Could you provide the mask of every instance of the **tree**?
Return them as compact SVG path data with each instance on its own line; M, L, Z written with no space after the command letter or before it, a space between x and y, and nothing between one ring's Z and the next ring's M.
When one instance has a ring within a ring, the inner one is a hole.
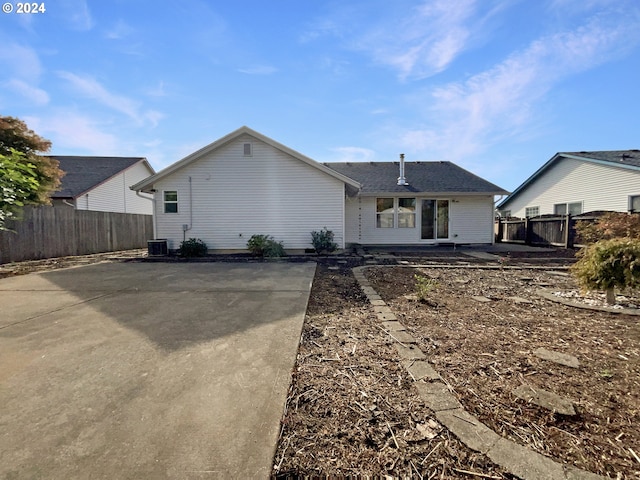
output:
M605 240L601 240L586 247L578 253L579 259L571 268L576 279L583 288L602 290L606 291L606 300L608 304L615 304L615 288L628 289L635 289L640 287L640 240L629 238L613 238Z
M576 231L581 242L588 244L594 243L601 240L605 240L615 238L631 238L640 239L640 214L630 214L622 212L607 212L594 222L580 221L576 222Z
M17 217L21 207L27 204L50 204L50 195L59 187L61 178L64 174L60 169L57 161L38 154L48 152L51 146L51 142L41 137L27 127L26 123L19 119L7 116L0 116L0 230L5 229L5 221Z

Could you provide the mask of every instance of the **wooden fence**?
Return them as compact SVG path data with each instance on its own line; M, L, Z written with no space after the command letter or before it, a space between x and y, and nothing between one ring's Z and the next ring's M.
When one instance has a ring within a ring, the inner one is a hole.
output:
M521 243L531 245L548 245L569 248L577 246L581 246L580 240L577 236L575 226L578 221L594 221L600 216L584 214L579 216L563 215L548 215L523 219L517 218L501 218L495 220L495 242L512 243Z
M18 261L78 255L141 248L145 248L148 240L153 238L153 221L151 215L76 210L72 208L41 206L24 208L22 220L9 222L7 227L13 231L0 231L0 264Z

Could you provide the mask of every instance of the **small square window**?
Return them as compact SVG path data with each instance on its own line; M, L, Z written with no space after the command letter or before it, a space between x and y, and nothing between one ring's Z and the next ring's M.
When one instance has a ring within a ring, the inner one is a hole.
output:
M539 206L536 206L532 207L526 207L525 210L525 215L527 218L531 217L535 217L540 215L539 210Z
M178 213L178 198L177 191L165 191L163 196L164 204L164 213Z

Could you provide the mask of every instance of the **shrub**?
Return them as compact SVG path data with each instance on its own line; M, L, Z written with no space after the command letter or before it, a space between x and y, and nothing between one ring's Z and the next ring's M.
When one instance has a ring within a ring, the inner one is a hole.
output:
M202 257L207 254L208 248L205 242L200 239L191 238L180 243L179 254L185 257Z
M640 214L631 214L620 212L608 212L593 222L585 221L578 221L575 228L580 242L588 244L594 243L601 240L606 240L614 238L622 238L626 237L631 238L640 239Z
M325 227L319 231L311 231L312 240L312 244L317 254L324 252L330 253L337 249L337 245L334 241L334 233Z
M415 273L414 278L416 282L416 293L419 300L423 302L427 301L430 293L435 289L438 285L437 281L431 278L416 274Z
M615 238L607 240L602 240L590 245L578 252L579 259L571 268L572 273L581 287L587 289L605 290L608 304L615 304L615 288L626 289L635 289L640 287L640 240L627 238Z
M253 255L258 256L263 256L265 249L267 241L272 238L268 235L260 235L256 234L251 236L247 243L247 248Z
M247 243L247 248L253 255L272 258L278 257L282 257L286 255L284 250L283 243L275 241L270 235L264 235L256 234L251 237Z

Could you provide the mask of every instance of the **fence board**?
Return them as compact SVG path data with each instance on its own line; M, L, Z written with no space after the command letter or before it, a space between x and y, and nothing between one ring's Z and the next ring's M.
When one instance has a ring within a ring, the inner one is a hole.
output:
M153 225L152 216L148 215L76 210L64 207L40 207L25 207L22 221L10 221L7 226L11 231L0 231L0 264L19 261L96 253L147 247L147 240L153 239Z
M580 241L576 233L575 226L578 221L594 222L600 215L584 215L575 217L563 215L545 216L522 219L513 218L503 219L497 219L495 229L497 242L512 243L523 243L531 245L550 245L568 248L578 246Z

